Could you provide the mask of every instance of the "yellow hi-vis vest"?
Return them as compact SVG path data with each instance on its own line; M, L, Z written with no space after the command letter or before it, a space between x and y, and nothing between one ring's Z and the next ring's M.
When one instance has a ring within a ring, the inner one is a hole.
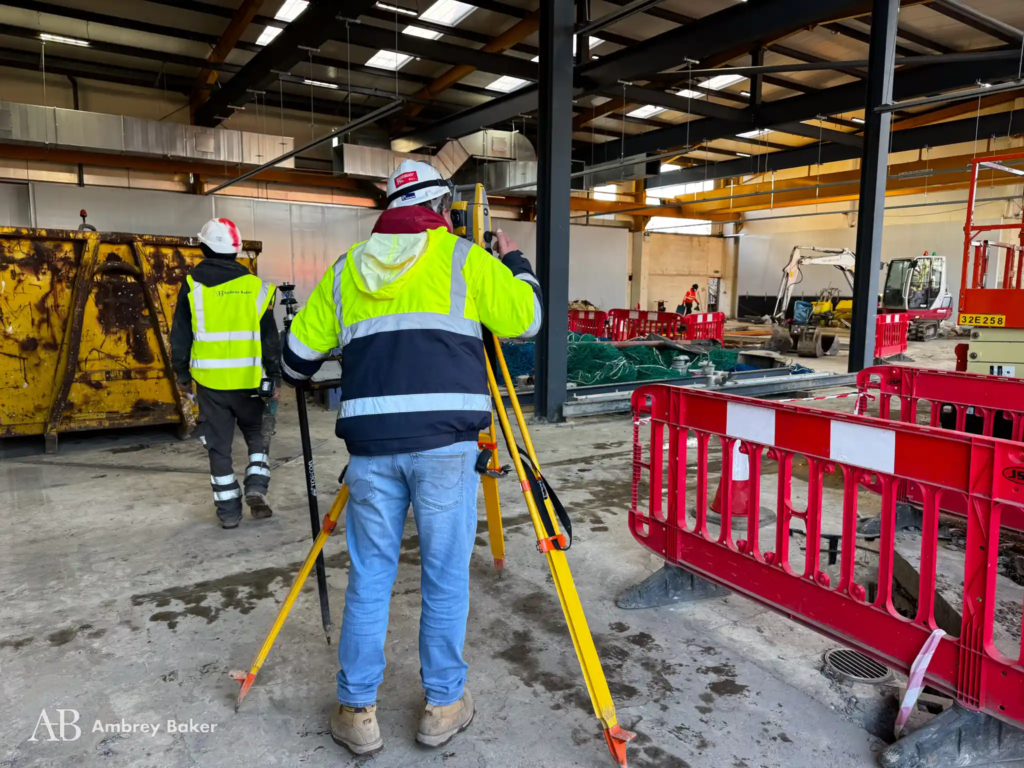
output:
M263 374L260 319L273 301L275 287L253 275L245 275L213 287L196 282L190 274L188 280L193 337L190 366L191 375L200 384L211 389L226 390L258 388Z

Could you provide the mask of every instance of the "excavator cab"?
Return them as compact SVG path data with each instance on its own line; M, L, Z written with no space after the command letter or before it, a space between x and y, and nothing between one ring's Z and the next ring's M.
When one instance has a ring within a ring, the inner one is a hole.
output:
M952 298L947 289L945 257L926 252L921 257L896 259L889 262L881 297L880 310L884 312L907 312L912 322L912 336L922 340L937 335L939 322L952 315Z

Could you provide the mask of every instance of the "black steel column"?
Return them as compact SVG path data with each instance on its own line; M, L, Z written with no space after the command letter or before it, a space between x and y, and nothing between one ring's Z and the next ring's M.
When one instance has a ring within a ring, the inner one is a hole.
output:
M750 106L755 112L760 109L762 103L763 81L763 74L759 71L754 74L750 77L749 100ZM761 45L757 45L751 52L751 66L758 67L764 66L764 54L765 50ZM757 117L755 113L754 123L757 123Z
M899 5L899 0L873 0L872 9L863 151L861 172L852 322L848 371L857 372L874 364L876 318L882 245L888 153L890 138L891 112L877 113L876 108L892 101L895 47Z
M571 142L572 130L574 5L568 0L541 0L539 83L539 124L537 226L537 272L544 298L544 324L536 340L536 378L534 404L535 417L551 421L561 421L561 408L566 396L567 334L567 317L569 266Z

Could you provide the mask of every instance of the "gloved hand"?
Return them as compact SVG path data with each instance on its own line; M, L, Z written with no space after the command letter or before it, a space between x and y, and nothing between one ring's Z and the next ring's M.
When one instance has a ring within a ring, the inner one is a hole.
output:
M518 246L511 237L500 229L495 232L496 237L498 254L500 257L504 257L507 253L520 250Z

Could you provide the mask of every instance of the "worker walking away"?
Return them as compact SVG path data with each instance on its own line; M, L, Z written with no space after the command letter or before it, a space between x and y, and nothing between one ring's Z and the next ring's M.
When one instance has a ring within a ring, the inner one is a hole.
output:
M700 310L699 301L699 288L698 284L693 284L689 290L685 294L683 302L677 309L677 313L684 315L688 315Z
M469 565L477 528L477 437L491 422L491 406L482 338L484 327L502 337L532 338L541 327L540 288L529 264L510 237L496 231L500 261L481 248L451 233L452 186L429 164L405 160L387 182L388 208L379 218L368 241L354 245L328 271L293 322L284 345L283 378L298 387L317 371L322 360L340 345L342 357L341 401L336 429L351 457L345 480L351 492L346 512L346 536L351 562L339 648L338 705L330 721L333 739L359 756L384 747L376 717L377 690L383 679L390 596L397 569L404 527L411 502L421 550L421 608L419 657L426 702L415 740L432 748L442 745L468 726L475 712L462 655L469 607Z
M242 519L242 490L234 474L231 452L236 422L248 447L248 461L244 481L244 497L254 519L269 518L273 513L267 499L270 476L268 451L270 431L263 429L266 399L276 400L279 392L281 343L273 312L276 287L251 274L236 258L241 248L241 237L235 224L227 219L211 219L198 235L205 259L192 269L180 288L171 335L172 364L179 389L190 395L193 381L199 406L199 438L208 451L212 486L217 515L223 528L236 528Z

